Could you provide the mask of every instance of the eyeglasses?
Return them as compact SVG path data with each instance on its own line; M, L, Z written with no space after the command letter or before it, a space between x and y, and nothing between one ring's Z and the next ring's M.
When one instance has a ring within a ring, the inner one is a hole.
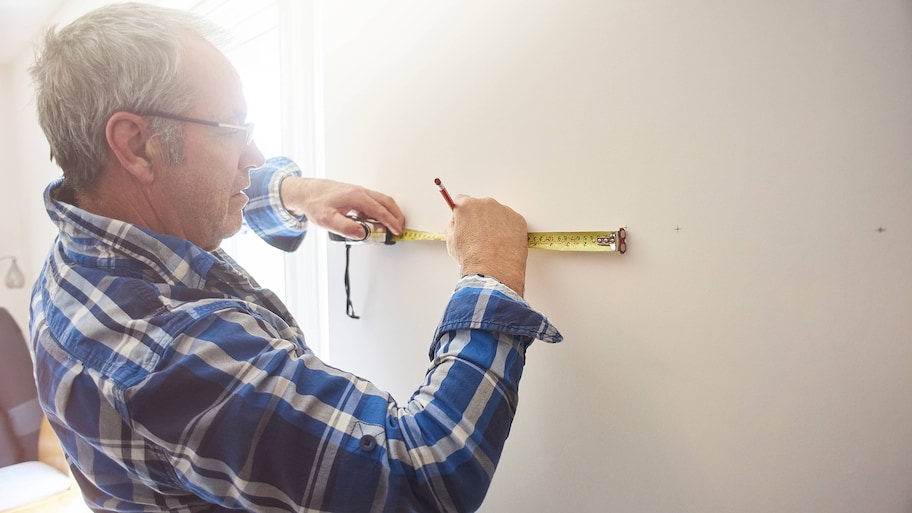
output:
M157 117L180 121L195 123L203 125L242 131L245 133L245 144L249 145L252 143L255 124L251 123L247 123L240 125L204 120L159 112L153 111L139 114L143 116Z

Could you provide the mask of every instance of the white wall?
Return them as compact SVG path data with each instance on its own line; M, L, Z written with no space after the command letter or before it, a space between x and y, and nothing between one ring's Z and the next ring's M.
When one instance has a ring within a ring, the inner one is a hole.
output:
M326 175L372 186L396 196L414 229L441 230L449 214L431 181L439 176L453 193L494 196L526 215L531 230L629 229L629 253L621 255L531 252L527 288L528 301L548 315L567 337L561 346L534 345L530 351L516 424L483 512L625 511L702 512L908 512L912 506L912 228L912 5L907 0L730 2L721 0L425 2L373 1L324 2ZM440 243L353 248L353 292L359 322L343 316L342 247L332 247L331 330L334 364L360 372L406 401L427 363L424 353L457 272Z
M8 122L0 125L0 153L7 158L0 172L0 179L5 186L0 212L3 218L1 254L15 253L27 282L23 289L11 290L0 287L0 303L14 315L23 331L27 330L30 290L39 273L56 232L44 209L42 195L48 183L60 175L60 169L49 160L49 147L37 121L30 78L27 71L34 61L34 50L30 45L10 62L0 66L0 98L0 112ZM103 0L70 0L62 5L48 23L64 24L90 9L107 2ZM6 264L0 264L0 277L7 271ZM40 37L40 33L35 35L36 42Z
M4 219L0 227L0 255L11 255L16 257L18 266L26 278L26 287L19 289L8 289L0 284L0 306L4 307L14 316L23 332L27 331L28 305L31 285L35 278L40 261L36 262L31 253L30 240L30 216L24 213L31 211L26 191L29 187L30 171L21 157L23 146L27 141L23 133L20 114L23 106L19 96L18 69L14 64L0 65L0 113L0 119L7 120L0 125L0 155L5 155L5 162L0 171L0 181L3 185L0 204L0 218ZM11 261L0 262L0 281L4 278L9 270ZM47 155L47 144L42 154Z

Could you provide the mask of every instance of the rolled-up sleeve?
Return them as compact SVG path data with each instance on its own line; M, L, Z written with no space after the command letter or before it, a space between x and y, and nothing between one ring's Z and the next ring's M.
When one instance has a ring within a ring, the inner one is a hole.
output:
M250 172L251 185L245 191L250 199L244 211L245 222L256 234L269 244L284 251L292 251L298 248L305 237L308 225L306 217L292 215L283 205L280 192L282 181L289 176L300 176L301 172L296 163L287 157L274 157L267 160L264 165Z

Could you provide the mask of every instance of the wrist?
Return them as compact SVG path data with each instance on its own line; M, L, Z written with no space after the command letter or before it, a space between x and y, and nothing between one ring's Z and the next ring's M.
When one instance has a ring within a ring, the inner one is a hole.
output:
M303 188L307 179L296 176L287 176L282 181L280 185L280 195L283 206L289 213L296 217L301 217L305 215L300 199L306 197Z
M478 266L463 266L462 271L462 276L473 275L479 275L493 278L499 281L504 285L512 290L520 297L524 296L525 269L513 269L497 268Z

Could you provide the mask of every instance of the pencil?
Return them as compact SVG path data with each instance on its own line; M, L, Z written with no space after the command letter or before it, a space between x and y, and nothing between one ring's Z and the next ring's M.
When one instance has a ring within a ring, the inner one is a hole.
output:
M439 178L435 178L434 181L438 189L445 200L450 209L452 210L455 208L455 204L444 186Z

